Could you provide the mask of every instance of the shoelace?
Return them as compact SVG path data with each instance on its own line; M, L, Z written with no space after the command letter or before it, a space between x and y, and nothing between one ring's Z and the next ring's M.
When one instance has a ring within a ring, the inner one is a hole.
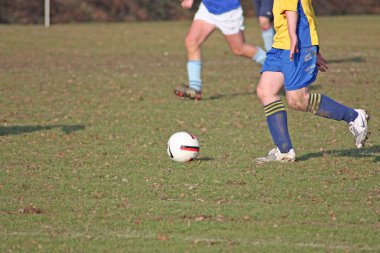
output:
M359 135L358 131L356 129L353 125L350 125L349 128L350 132L356 137Z
M276 154L275 156L276 150L274 149L272 149L268 154L266 157L262 157L257 159L257 160L261 161L265 160L263 161L275 161L276 159Z

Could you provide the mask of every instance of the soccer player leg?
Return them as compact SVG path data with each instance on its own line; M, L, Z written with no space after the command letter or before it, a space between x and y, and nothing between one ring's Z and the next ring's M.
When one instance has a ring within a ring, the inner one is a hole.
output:
M273 37L275 33L274 29L270 20L266 17L259 17L259 23L261 28L264 45L265 50L268 51L271 49L273 42Z
M262 37L264 42L264 46L267 52L271 49L273 42L273 37L275 33L273 26L273 15L272 11L273 7L273 0L262 0L258 6L257 12L258 20L262 33Z
M332 99L327 96L317 93L310 93L306 110L316 115L340 121L343 120L349 124L349 131L354 135L355 139L355 144L357 148L361 148L365 143L368 137L368 123L369 115L365 110L361 109L354 109L346 106Z
M251 59L256 62L260 64L263 64L265 60L266 56L266 54L264 50L257 46L245 43L244 35L244 31L240 31L239 33L231 35L226 35L224 36L230 48L233 53L234 54L238 56L243 56Z
M263 71L257 90L257 93L260 100L264 107L268 127L274 143L277 146L269 152L267 156L257 158L256 163L262 163L274 161L286 162L287 161L295 161L295 155L289 135L287 123L287 116L285 108L278 95L279 92L283 85L283 75L281 72ZM267 62L272 60L270 58L265 64L263 68L269 68Z
M221 15L218 15L217 19L218 21L216 25L220 29L224 36L226 41L230 48L233 54L239 56L243 56L251 59L260 64L263 64L265 60L266 54L264 50L257 46L249 44L245 42L244 31L244 22L243 11L241 7Z
M194 20L186 36L185 42L186 46L188 59L187 63L188 81L188 85L174 89L174 94L180 97L184 97L197 100L200 100L202 95L201 93L202 87L201 72L202 68L201 53L201 45L214 30L216 26L203 20L204 15L196 16L203 12L199 10L196 15Z
M243 31L238 32L240 33L229 35L224 35L225 38L230 48L233 53L234 54L238 56L243 56L251 59L257 63L263 65L266 58L266 53L263 49L258 46L252 45L245 42L244 33Z
M359 148L363 146L368 136L368 127L367 120L369 117L365 111L361 109L354 109L346 106L328 97L328 96L317 93L309 93L307 86L315 81L318 71L316 64L316 57L317 51L315 47L301 49L300 54L296 58L294 64L287 64L287 72L292 74L285 75L289 77L285 79L285 87L287 90L287 98L290 106L295 109L310 112L315 115L339 121L346 121L349 125L349 129L356 138L356 146Z
M315 81L318 73L318 69L316 64L317 60L317 47L313 46L306 48L302 48L299 53L295 55L293 62L288 61L284 64L285 86L287 93L287 97L290 107L297 110L304 111L308 111L316 115L337 120L344 120L348 123L357 117L357 113L354 110L336 102L326 96L316 93L309 94L309 90L307 87ZM287 55L287 49L282 56L285 61Z
M201 45L207 38L212 32L215 28L215 26L202 20L194 20L186 37L185 42L187 51L188 61L187 66L189 82L189 87L195 90L200 92L202 88L201 73L202 62L201 61Z

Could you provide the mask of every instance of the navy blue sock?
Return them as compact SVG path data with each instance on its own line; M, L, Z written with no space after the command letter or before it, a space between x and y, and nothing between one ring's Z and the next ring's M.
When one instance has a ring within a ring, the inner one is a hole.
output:
M314 114L319 116L336 120L340 121L343 120L349 123L355 120L358 115L358 113L353 109L337 102L326 96L316 93L310 93L309 98L308 104L306 110Z
M290 138L287 125L287 116L286 111L284 106L280 100L279 100L264 106L264 110L266 114L268 127L270 131L273 141L280 151L282 153L288 153L291 148L292 148L292 144Z

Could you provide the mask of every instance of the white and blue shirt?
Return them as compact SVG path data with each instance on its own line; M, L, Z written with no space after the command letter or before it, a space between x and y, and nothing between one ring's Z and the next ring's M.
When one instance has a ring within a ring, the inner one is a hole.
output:
M240 1L241 0L202 0L203 3L206 7L210 13L217 15L225 13L230 11L236 9L241 6Z

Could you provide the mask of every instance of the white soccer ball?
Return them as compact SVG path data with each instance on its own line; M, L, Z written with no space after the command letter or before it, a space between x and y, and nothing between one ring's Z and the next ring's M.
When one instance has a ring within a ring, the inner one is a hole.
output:
M171 159L178 162L187 162L191 161L195 158L196 158L199 153L200 147L198 140L194 135L187 132L178 132L174 134L169 138L167 148L167 152L170 158Z

